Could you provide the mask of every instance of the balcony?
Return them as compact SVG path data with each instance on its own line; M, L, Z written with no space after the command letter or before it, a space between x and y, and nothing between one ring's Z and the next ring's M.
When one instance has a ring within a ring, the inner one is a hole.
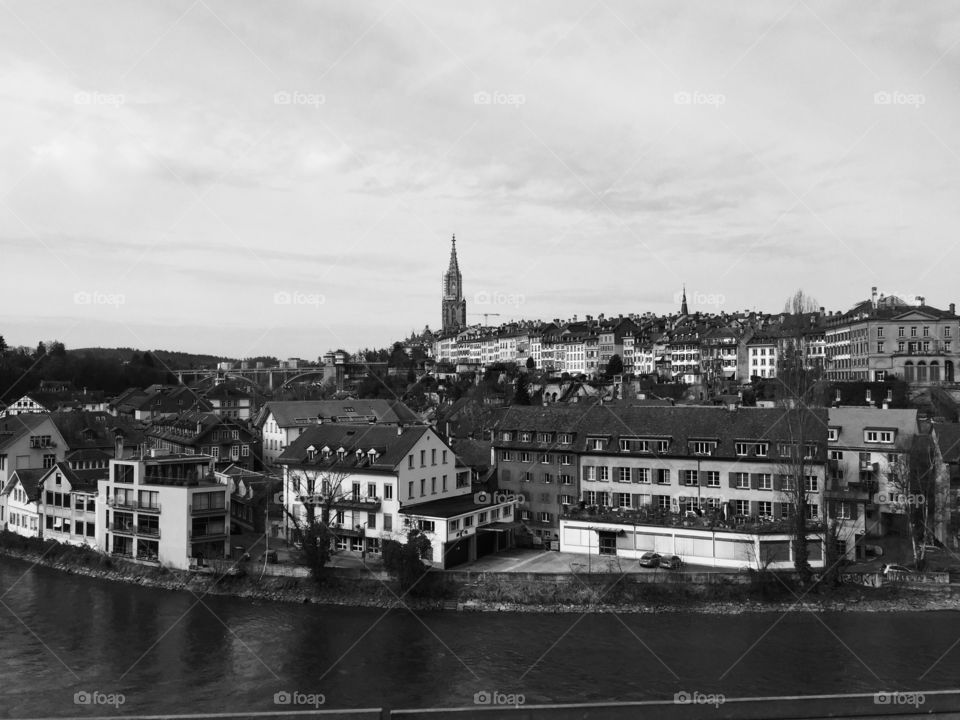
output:
M147 526L136 526L134 529L135 534L149 538L160 538L160 531L159 527Z
M188 507L190 514L195 516L200 515L221 515L227 513L227 508L223 506L216 507L212 506L196 506L191 503Z
M141 512L160 513L161 507L159 503L143 504L136 500L120 500L115 497L108 497L107 502L108 506L115 509L136 510Z
M367 512L379 512L382 501L380 497L356 496L349 494L330 499L329 496L303 494L297 496L297 500L305 505L323 505L329 502L331 508L355 510Z
M794 529L794 520L790 518L775 519L758 516L736 516L725 521L718 513L707 513L702 516L686 517L684 513L675 513L655 508L615 508L594 506L585 508L574 507L561 513L561 519L625 525L650 525L668 527L683 527L699 530L745 533L791 533ZM823 523L818 520L807 522L808 531L813 532L824 529Z
M210 540L224 538L228 537L227 528L223 527L224 528L210 528L192 529L188 530L188 538L192 541Z
M112 532L132 536L136 535L151 538L160 538L160 531L159 527L147 526L141 526L125 523L108 523L108 529Z

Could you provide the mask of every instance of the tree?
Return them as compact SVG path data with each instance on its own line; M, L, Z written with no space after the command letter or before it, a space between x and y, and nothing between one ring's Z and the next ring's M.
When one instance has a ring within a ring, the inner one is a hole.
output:
M414 528L408 532L405 544L395 540L387 539L382 542L382 557L385 569L389 572L398 580L402 593L411 592L423 576L432 567L423 561L432 556L432 545L429 539L421 530Z
M513 405L531 405L531 398L529 392L529 376L525 373L519 375L516 380L515 391L513 401Z
M622 374L624 369L623 362L621 358L618 354L614 354L607 363L606 372L607 377L611 377Z
M890 464L887 474L887 484L894 491L888 499L890 505L905 516L909 530L915 566L919 570L923 570L926 563L925 546L932 543L931 515L937 511L937 461L935 445L930 435L914 435L912 440L900 448L896 461Z
M284 509L294 528L294 539L300 543L300 560L310 571L315 581L322 582L325 578L325 568L332 554L332 545L337 535L340 523L332 522L336 505L348 494L343 491L344 480L350 475L336 467L338 460L333 456L321 462L318 471L292 471L295 490L300 497L305 513L301 516Z
M46 355L47 351L44 341L40 341L34 353L34 359L38 359Z
M820 306L816 299L806 294L802 289L798 289L785 301L784 308L785 313L796 315L818 311Z
M527 370L531 370L535 369L535 362L531 355L530 357L527 358L526 362L526 366Z

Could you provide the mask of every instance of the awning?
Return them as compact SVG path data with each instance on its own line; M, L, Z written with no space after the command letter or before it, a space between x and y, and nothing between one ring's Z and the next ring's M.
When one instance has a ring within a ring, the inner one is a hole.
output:
M497 532L507 532L511 530L514 530L522 526L522 522L516 521L518 522L496 522L476 528L478 532L486 531Z

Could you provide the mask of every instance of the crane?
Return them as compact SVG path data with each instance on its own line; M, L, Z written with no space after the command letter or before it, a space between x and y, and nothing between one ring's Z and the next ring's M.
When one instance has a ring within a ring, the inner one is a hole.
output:
M492 313L468 313L468 315L473 316L484 316L484 325L488 325L488 316L496 316L498 317L502 315L500 313L496 313L490 312Z

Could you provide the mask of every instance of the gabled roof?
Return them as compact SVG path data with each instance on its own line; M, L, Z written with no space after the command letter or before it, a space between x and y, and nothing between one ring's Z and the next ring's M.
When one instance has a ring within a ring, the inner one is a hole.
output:
M32 502L38 502L41 487L38 481L49 471L46 469L32 469L18 469L13 472L6 486L3 491L3 495L8 495L18 484L22 486L28 498Z
M69 463L61 461L56 463L53 467L43 471L39 482L38 497L40 489L50 490L54 485L48 483L48 479L57 473L61 473L69 483L72 491L85 492L98 492L98 481L109 479L109 467L81 470L75 470L69 467Z
M837 444L843 446L864 446L864 429L891 429L897 431L898 439L919 433L917 409L886 409L871 407L838 407L829 409L828 420L830 427L840 427Z
M402 402L382 399L357 399L351 400L297 401L276 401L266 403L257 416L255 424L261 427L272 412L275 421L279 427L300 426L315 423L318 418L326 422L370 422L369 418L375 418L376 423L392 423L415 424L421 422L420 418Z
M384 470L393 470L404 461L409 451L425 434L433 432L430 427L424 426L395 427L380 425L361 426L333 423L309 427L278 457L277 464L312 465L353 470L362 467ZM371 466L367 455L372 448L380 455ZM321 452L324 447L330 448L333 457L325 461ZM337 457L337 451L342 447L347 453L342 462ZM308 459L308 449L312 446L316 450L313 462ZM362 459L358 461L356 457L356 449L363 451Z
M52 417L47 413L26 413L17 415L0 418L0 452L24 436L34 431Z

